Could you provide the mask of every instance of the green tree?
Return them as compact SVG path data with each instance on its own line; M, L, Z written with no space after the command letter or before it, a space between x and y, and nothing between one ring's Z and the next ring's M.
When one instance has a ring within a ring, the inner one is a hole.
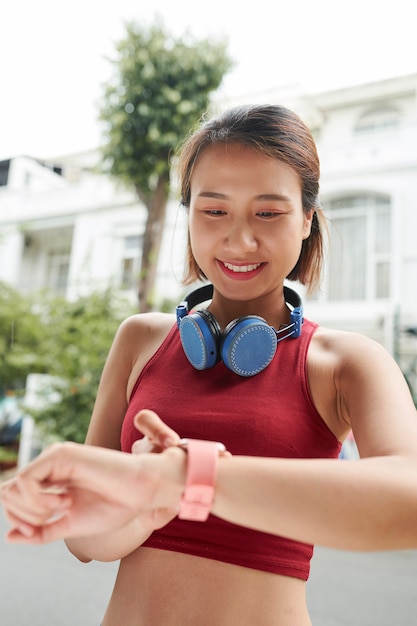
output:
M31 372L44 371L44 353L38 349L44 337L45 329L39 316L35 311L33 301L23 296L10 286L0 281L0 397L8 389L20 390L24 388L27 375Z
M218 88L225 74L233 65L227 54L225 41L195 40L188 34L176 39L166 31L160 19L156 19L153 25L145 27L133 22L126 23L126 36L116 44L116 57L111 61L114 67L114 76L104 85L103 98L100 107L100 118L104 125L104 135L103 160L105 169L113 176L134 189L147 211L138 288L139 311L152 310L152 295L165 220L170 178L170 155L180 141L189 133L209 106L210 94Z

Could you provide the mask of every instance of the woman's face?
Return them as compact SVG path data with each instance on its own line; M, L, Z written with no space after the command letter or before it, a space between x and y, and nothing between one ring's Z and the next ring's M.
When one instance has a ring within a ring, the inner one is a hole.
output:
M252 300L282 288L283 281L295 265L299 257L303 240L309 236L313 211L306 214L303 209L301 183L297 173L288 165L283 162L238 144L224 145L220 144L206 149L195 165L191 179L189 223L191 248L199 266L218 291L228 298L238 300Z

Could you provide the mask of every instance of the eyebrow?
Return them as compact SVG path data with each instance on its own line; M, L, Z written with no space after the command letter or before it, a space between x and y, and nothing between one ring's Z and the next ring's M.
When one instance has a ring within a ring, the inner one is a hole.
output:
M289 202L290 198L288 196L281 194L270 193L266 194L260 194L255 196L255 200L264 201L282 201ZM216 192L207 191L199 193L197 197L217 199L224 200L228 200L230 197L226 194Z

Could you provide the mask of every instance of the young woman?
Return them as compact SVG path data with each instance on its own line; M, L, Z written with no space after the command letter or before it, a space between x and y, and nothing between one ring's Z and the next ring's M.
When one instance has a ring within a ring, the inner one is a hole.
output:
M105 365L86 442L89 446L63 444L50 448L2 488L3 505L12 527L8 540L39 544L64 536L72 553L82 561L120 559L120 568L102 626L224 626L309 626L305 589L314 544L354 551L417 548L417 414L399 367L379 344L356 334L327 330L304 318L299 297L284 284L286 279L297 280L312 289L318 283L322 258L323 219L319 203L319 162L312 135L297 115L280 106L250 106L233 109L203 124L183 145L178 164L183 202L189 213L188 284L202 278L209 286L190 295L173 316L155 313L132 316L121 325ZM362 459L350 463L337 460L342 442L352 428Z

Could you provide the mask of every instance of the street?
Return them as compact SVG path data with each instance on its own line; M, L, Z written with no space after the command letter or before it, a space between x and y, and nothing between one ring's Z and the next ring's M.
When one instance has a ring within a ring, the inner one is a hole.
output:
M7 544L4 540L7 525L0 507L0 626L99 626L103 614L112 589L117 567L117 563L97 563L82 564L71 555L61 541L43 546L24 546Z
M408 551L377 553L353 553L317 548L312 563L311 575L307 587L307 597L313 626L415 626L417 622L417 551Z
M117 568L117 563L79 563L66 549L61 541L41 547L10 545L3 540L7 526L2 512L0 518L0 626L99 626L106 605L111 592ZM311 575L307 588L307 595L313 626L414 626L417 622L417 551L409 551L379 554L363 554L339 552L320 548L315 551Z

